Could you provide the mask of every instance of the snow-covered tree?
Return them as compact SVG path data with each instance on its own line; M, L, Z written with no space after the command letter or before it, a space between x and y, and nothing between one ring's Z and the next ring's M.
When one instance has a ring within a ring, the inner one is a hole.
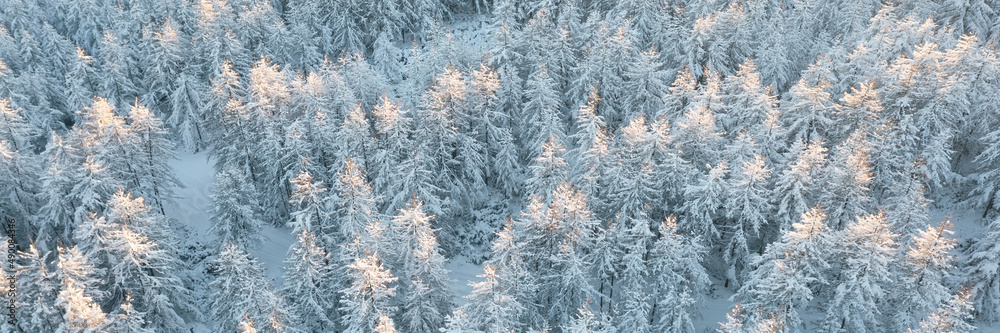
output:
M264 273L264 266L255 258L251 258L248 253L234 245L226 244L214 261L215 279L210 285L212 289L211 301L212 317L217 331L224 331L228 332L237 331L242 322L246 321L261 326L269 322L274 313L284 310L278 294L274 291L266 279Z
M348 159L339 173L334 188L336 195L334 215L339 222L336 226L318 219L314 222L318 228L322 228L324 235L337 237L326 241L326 246L348 242L360 236L366 236L366 229L370 224L377 223L377 199L366 179L363 169L352 160ZM323 211L317 202L314 209L316 215L325 219Z
M955 293L950 299L939 306L936 310L920 321L918 329L910 331L920 333L943 332L965 333L975 331L976 327L972 325L973 313L974 308L972 300L973 296L972 291L968 288L962 288Z
M888 302L888 295L893 283L891 268L895 263L898 244L895 239L899 236L893 232L883 213L859 216L855 222L848 226L839 245L843 259L843 267L838 280L833 282L836 286L832 296L826 306L826 317L823 322L822 330L829 332L855 331L860 332L883 330L881 317Z
M302 323L300 329L306 332L322 332L336 327L335 317L336 311L336 294L331 286L332 272L330 265L332 260L330 254L324 249L318 246L315 235L311 232L304 230L297 235L296 241L289 250L285 271L285 283L281 293L287 298L288 311L295 313Z
M214 233L221 244L232 244L246 249L257 246L262 238L260 232L264 225L261 215L255 188L248 177L242 170L230 168L216 174L215 189L211 196L213 203L210 219L212 226L210 230Z
M372 332L379 323L379 318L386 313L393 313L396 309L390 301L395 294L397 288L392 286L397 279L384 265L378 254L372 253L355 259L353 263L349 264L347 277L350 281L348 287L340 291L342 295L341 302L341 309L344 313L340 320L345 332L355 333Z
M391 252L398 260L400 269L397 269L403 282L401 292L404 296L401 327L411 332L435 332L444 326L444 317L451 312L454 296L450 288L451 282L444 264L445 259L438 244L435 230L431 228L430 222L433 217L423 211L423 204L418 198L414 198L392 219L391 226L394 236Z
M966 264L965 271L970 280L977 317L992 322L1000 320L1000 279L1000 217L992 222L984 236L977 241Z
M520 317L527 308L511 292L512 285L505 285L501 280L496 267L486 263L483 274L476 275L483 281L470 284L472 291L467 297L468 303L457 311L462 311L469 316L470 326L479 331L493 333L516 331L521 327Z

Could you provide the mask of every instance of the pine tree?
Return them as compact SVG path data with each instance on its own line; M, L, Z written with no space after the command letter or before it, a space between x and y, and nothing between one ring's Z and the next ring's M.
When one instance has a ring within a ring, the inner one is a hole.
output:
M444 315L451 312L454 295L450 290L451 281L448 276L448 271L444 266L445 259L437 242L435 230L431 228L430 222L433 217L426 214L423 210L423 203L417 198L413 198L392 220L391 227L395 238L393 242L396 246L391 252L399 259L399 270L403 283L401 292L404 296L404 304L401 315L404 320L404 328L411 332L435 332L444 326Z
M829 90L833 84L821 72L820 63L813 63L804 72L802 77L790 88L787 101L781 103L781 111L786 120L785 127L790 139L797 141L802 140L809 142L820 140L829 139L831 134L836 134L835 124L832 118L835 105L832 100Z
M861 216L845 230L841 244L841 250L844 257L844 265L832 297L827 305L827 312L822 331L829 332L856 331L879 331L882 327L881 317L883 307L888 301L887 296L892 280L891 266L895 264L895 255L897 250L896 235L891 229L883 213Z
M910 332L926 333L941 332L965 333L975 331L976 327L972 325L972 321L973 317L972 313L974 309L972 300L973 295L970 289L966 288L962 288L955 293L948 301L939 306L937 310L920 321L919 328L915 331Z
M34 245L30 245L26 251L18 254L19 259L23 263L11 278L16 278L16 297L14 301L16 305L16 317L21 319L15 324L22 330L40 332L56 332L62 321L64 311L56 304L61 284L54 273L48 268L49 252L42 253Z
M336 295L331 287L332 271L329 266L332 261L330 254L324 249L318 246L315 234L304 230L298 233L296 241L289 250L289 255L285 262L285 282L282 293L288 301L288 310L300 318L303 325L301 329L306 332L322 332L336 327L335 319L336 311L335 305Z
M229 168L216 174L215 189L211 196L213 202L210 219L212 223L211 232L215 234L220 244L231 244L245 249L255 247L262 239L261 231L265 222L261 219L260 206L257 202L259 200L254 185L243 171L235 168Z
M138 195L148 199L163 214L165 205L173 201L174 195L174 189L183 186L168 162L176 157L174 150L174 143L169 139L167 131L163 127L163 123L145 107L138 103L133 105L129 111L128 118L130 122L128 130L131 150L139 152L132 157L132 166L138 180L134 182L138 185L130 189Z
M966 263L964 270L970 281L977 318L990 322L995 322L1000 319L1000 281L1000 217L990 223L985 235L976 242L974 248L970 249L971 255Z
M349 159L358 164L362 169L367 169L370 164L368 160L372 154L372 149L374 145L373 139L370 130L370 125L365 113L359 104L344 117L344 122L335 136L336 141L341 143L336 155L338 158L338 164L343 164Z
M246 252L231 244L226 244L214 262L215 266L216 278L210 285L213 291L211 298L212 317L217 331L237 331L241 322L260 323L268 322L274 310L273 306L278 296L265 279L263 265L255 258L251 258Z
M341 310L345 313L340 319L346 332L354 333L373 332L382 314L395 312L395 308L390 302L396 291L396 287L391 286L397 279L389 270L385 268L379 255L372 253L354 259L353 263L347 265L350 285L339 292L343 293Z
M71 278L63 278L63 285L55 302L55 306L63 308L65 312L63 318L64 320L55 332L78 332L82 333L97 332L101 331L107 324L106 315L91 297L85 295L85 290L79 288L76 281Z

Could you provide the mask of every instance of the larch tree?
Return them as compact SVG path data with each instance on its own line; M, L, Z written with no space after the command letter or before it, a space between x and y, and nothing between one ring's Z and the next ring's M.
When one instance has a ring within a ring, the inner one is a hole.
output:
M174 201L175 189L183 185L173 172L173 168L169 164L170 160L176 158L175 147L163 125L162 121L141 104L136 103L130 108L128 116L130 145L135 152L132 158L133 167L137 178L137 186L129 188L138 195L146 198L163 214L165 205Z
M340 291L342 295L341 302L341 309L344 313L341 317L341 323L344 328L344 332L357 333L372 332L379 323L379 317L387 313L392 313L397 309L391 303L397 288L392 286L397 279L385 266L377 253L371 253L355 258L353 262L346 266L348 270L347 277L350 281L348 287Z
M409 332L435 332L444 326L444 317L452 311L454 295L450 288L452 282L448 276L449 271L444 267L445 259L437 242L436 232L429 223L433 217L424 212L422 203L416 196L392 219L391 226L394 240L391 255L397 258L402 285L401 292L404 298L401 325Z
M955 293L951 298L942 304L933 312L921 320L917 330L911 330L912 332L923 333L942 332L965 333L972 332L977 329L972 323L973 318L974 306L972 299L974 293L968 288L962 288Z
M984 236L978 240L970 251L971 255L966 261L964 270L970 280L972 297L976 309L975 313L978 318L991 322L995 322L1000 319L1000 218L991 222Z
M889 301L888 296L893 281L891 267L895 265L898 246L896 239L899 235L892 231L883 213L860 216L845 229L839 247L843 261L842 273L837 281L832 281L836 286L833 294L826 305L827 311L820 331L829 332L857 331L860 332L883 330L882 313Z
M331 282L333 271L330 266L333 261L330 254L318 245L315 234L306 230L302 230L298 234L295 242L289 250L288 257L285 261L286 265L284 278L285 283L281 293L286 297L289 311L295 314L301 321L302 325L300 329L306 332L323 332L336 327L336 301L337 297Z
M899 278L900 285L895 289L895 294L891 296L894 302L894 317L891 322L895 329L902 329L916 326L916 319L933 310L935 305L945 303L951 296L950 291L946 285L946 281L951 275L950 271L954 266L953 262L955 258L952 252L957 244L951 236L953 223L946 220L935 226L929 225L912 236L912 242L909 246L902 264L902 271Z
M649 254L649 267L652 271L651 276L654 295L658 295L653 301L650 316L656 330L667 332L688 332L694 329L692 308L695 304L695 297L705 291L712 284L702 262L707 251L699 236L690 237L680 234L676 217L670 216L661 221L658 229L659 237L654 241Z
M56 277L55 272L49 269L48 265L50 252L41 252L34 246L29 246L28 250L17 255L23 264L19 268L10 278L16 278L16 296L14 300L16 307L16 316L26 320L20 320L15 324L21 329L27 331L55 332L61 324L64 311L56 303L62 283Z
M211 195L212 205L210 219L212 225L210 230L222 244L232 244L245 249L255 247L262 238L261 231L265 223L261 218L260 207L257 203L259 199L254 185L244 171L233 168L229 168L216 174L215 189Z
M378 223L377 198L373 192L372 188L368 183L364 171L357 163L349 159L344 164L334 185L336 196L334 203L335 208L333 214L339 221L336 231L328 222L319 224L325 234L336 237L326 241L325 247L352 241L358 236L365 236L367 228L374 223Z
M180 268L181 263L177 256L173 238L165 217L151 213L149 208L140 197L133 199L130 194L119 192L108 203L108 221L113 227L107 234L108 252L111 259L107 283L111 301L118 302L127 294L133 295L137 299L136 307L146 314L147 327L156 330L172 330L183 329L185 323L180 314L191 313L193 307L190 292L177 273Z
M214 261L215 265L216 279L209 285L212 289L211 301L212 317L217 331L238 331L240 323L247 320L260 325L267 323L274 312L279 297L265 278L263 265L255 258L251 258L245 251L231 244L226 244Z
M553 136L542 146L538 155L533 160L530 166L530 176L525 182L525 186L528 193L533 196L539 196L543 198L548 198L562 184L568 180L569 167L564 157L566 151L565 147L559 139Z
M776 210L776 219L779 224L779 229L786 230L804 213L809 210L809 206L816 200L816 191L821 181L821 172L826 161L826 150L822 142L814 141L807 144L801 141L796 141L790 148L787 159L791 162L776 176L774 184L773 200Z

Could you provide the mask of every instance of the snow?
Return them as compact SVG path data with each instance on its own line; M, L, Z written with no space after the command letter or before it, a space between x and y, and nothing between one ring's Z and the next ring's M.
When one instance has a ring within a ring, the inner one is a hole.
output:
M174 203L165 207L166 215L173 219L188 230L192 238L183 241L190 243L213 244L214 239L208 231L211 226L209 219L212 201L211 197L215 173L208 156L204 153L182 153L174 160L169 163L184 186L176 192L178 197ZM276 286L281 284L286 253L295 239L288 228L279 228L269 225L265 225L261 233L265 240L258 247L250 249L251 255L261 261L266 270L266 274Z

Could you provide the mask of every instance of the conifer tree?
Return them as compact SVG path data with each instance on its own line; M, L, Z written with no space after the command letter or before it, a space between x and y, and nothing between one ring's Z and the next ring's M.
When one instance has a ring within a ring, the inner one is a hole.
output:
M435 230L431 228L430 222L433 217L426 214L423 210L423 203L415 196L392 220L392 229L395 245L391 252L398 257L402 283L401 292L404 296L404 305L402 311L403 327L412 332L435 332L444 326L444 316L451 312L454 296L450 288L451 281L448 276L448 271L444 266L445 259L437 242Z
M862 130L853 134L839 145L831 160L824 169L825 177L820 199L828 208L830 219L830 225L837 229L841 229L853 218L864 213L869 205L871 200L869 184L874 180L869 160L870 154L869 144Z
M899 285L895 290L897 294L892 296L895 301L895 317L892 323L899 329L916 326L916 319L922 314L932 311L935 304L943 304L952 296L944 282L951 276L950 271L953 267L954 256L951 252L956 245L955 240L951 237L953 224L949 221L943 221L937 226L928 226L912 237L912 245L908 246L908 250L905 256Z
M1000 286L1000 219L996 219L989 225L985 235L975 243L975 247L971 249L971 255L967 260L964 270L970 280L972 297L975 307L976 317L993 323L1000 319Z
M497 269L489 264L485 264L483 274L476 275L483 281L470 284L472 291L467 297L468 303L458 311L462 311L469 316L470 326L479 331L486 332L500 332L516 330L522 325L519 320L526 308L515 296L510 293L509 286L505 286L498 274Z
M346 266L348 270L347 277L350 282L348 287L339 292L343 293L341 310L345 313L341 318L341 323L345 328L344 332L358 333L374 331L379 322L379 317L385 314L394 312L396 309L390 302L396 291L396 287L392 286L397 279L384 265L378 254L372 253L354 259L352 263Z
M316 238L312 232L304 230L297 235L296 241L290 248L285 270L285 283L281 293L288 301L288 310L296 315L301 321L302 325L300 329L306 332L322 332L336 327L335 316L337 312L335 306L336 295L331 285L331 281L333 272L329 266L332 261L330 254L324 249L318 246Z
M180 75L176 84L176 88L171 92L170 102L172 109L167 122L180 136L182 144L186 151L196 152L202 147L204 139L202 135L202 105L200 88L196 81L196 77L189 70L185 70Z
M725 163L719 163L714 167L695 184L689 184L684 190L684 203L679 209L685 214L682 220L681 229L693 234L706 235L706 241L711 243L717 238L721 236L716 224L716 220L721 214L720 210L727 197L725 177L729 170Z
M217 274L216 278L210 285L213 291L211 298L212 317L217 331L237 331L242 322L261 323L267 323L274 312L278 296L265 279L263 267L256 258L252 258L243 250L231 244L226 244L214 261Z
M891 267L895 264L897 247L896 239L898 235L891 230L883 213L861 216L845 230L840 248L844 261L843 270L838 281L834 281L836 288L827 305L827 313L821 330L827 332L856 331L878 331L882 329L880 317L888 299L888 291L891 290L892 276Z
M173 201L175 188L182 186L168 162L175 157L174 144L169 138L167 132L163 127L162 121L141 104L136 103L130 108L128 118L130 122L128 130L131 149L139 152L132 157L132 166L138 180L134 182L137 186L130 188L138 195L148 199L163 215L164 205Z
M367 182L363 169L352 160L348 159L339 173L334 188L336 196L334 215L340 220L336 230L328 223L321 223L317 225L328 235L337 235L335 239L328 240L327 246L348 242L360 236L364 236L367 228L370 224L378 223L378 219L376 207L377 199L373 193L372 188ZM339 242L328 243L334 240L339 240ZM316 223L321 222L317 219Z
M920 321L919 329L910 331L919 333L942 332L967 333L975 331L976 327L972 325L971 320L974 318L972 314L974 307L971 299L973 295L971 290L967 288L962 288L955 293L950 299L939 306L938 309Z
M139 90L134 81L139 73L133 51L117 36L110 31L105 31L101 42L100 55L102 74L100 89L115 105L125 105L139 96Z
M131 333L154 333L151 329L145 327L144 313L136 311L132 303L130 295L126 295L125 299L123 300L117 313L112 313L109 319L110 323L108 324L107 329L114 332Z
M210 229L216 236L217 240L224 244L232 244L246 249L256 246L262 238L260 232L265 222L261 218L260 205L256 203L259 199L254 186L247 175L240 169L230 168L216 174L215 189L211 196L213 203L210 219L213 225Z
M540 152L529 167L532 175L525 182L527 192L534 196L540 196L547 199L558 187L568 180L568 165L563 156L566 150L562 143L557 137L553 136L541 147Z
M15 324L24 331L50 332L56 332L62 321L64 312L61 307L56 305L56 301L59 296L61 283L54 272L48 266L50 252L41 253L35 246L30 245L26 251L18 254L19 258L23 263L11 278L16 278L16 317L21 319Z
M130 194L119 192L108 203L108 223L114 227L106 234L110 261L108 283L111 302L119 302L127 294L134 295L139 302L135 307L146 314L147 327L156 330L175 330L184 328L184 321L179 313L190 313L193 306L189 290L185 286L177 273L180 264L167 219L154 214L141 198L133 199Z
M756 155L753 161L747 161L743 163L740 174L732 178L727 192L726 215L730 219L728 241L723 258L730 265L727 271L727 279L738 284L744 280L745 270L749 267L751 237L759 237L761 228L766 226L770 215L771 207L768 201L767 184L771 169L766 166L762 156Z
M679 233L676 217L666 217L659 225L659 237L651 247L648 260L651 273L654 298L650 316L657 330L668 332L684 332L693 329L691 308L694 304L694 296L703 293L711 284L708 274L701 263L707 251L699 237L686 237Z

